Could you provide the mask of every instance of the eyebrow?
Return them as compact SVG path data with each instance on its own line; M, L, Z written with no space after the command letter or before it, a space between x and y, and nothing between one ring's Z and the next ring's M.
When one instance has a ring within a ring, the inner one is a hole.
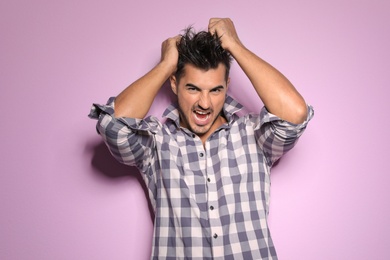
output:
M191 83L188 83L184 86L188 87L192 87L198 90L201 90L200 87L197 86ZM210 91L216 90L218 89L222 89L225 87L222 85L218 85L220 86L217 86L211 89Z

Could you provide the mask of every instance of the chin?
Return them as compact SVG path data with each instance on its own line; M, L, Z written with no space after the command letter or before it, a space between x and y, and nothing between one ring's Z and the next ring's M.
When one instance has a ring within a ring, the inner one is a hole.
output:
M192 127L191 130L194 133L199 136L206 134L210 129L210 126L204 126L200 127L198 126L194 126L196 127Z

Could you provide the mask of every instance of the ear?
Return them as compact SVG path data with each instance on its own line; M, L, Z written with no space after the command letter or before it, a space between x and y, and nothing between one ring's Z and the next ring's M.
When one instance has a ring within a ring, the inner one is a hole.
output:
M171 75L170 78L170 82L171 88L174 94L177 95L177 84L176 77L173 75Z

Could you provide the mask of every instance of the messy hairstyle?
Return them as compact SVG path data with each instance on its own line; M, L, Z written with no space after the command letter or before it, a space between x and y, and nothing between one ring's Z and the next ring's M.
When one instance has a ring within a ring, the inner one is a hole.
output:
M232 57L229 52L222 48L220 38L216 33L213 36L210 32L202 31L195 33L191 27L188 27L185 31L177 45L179 55L176 73L175 74L176 80L179 81L184 72L184 67L186 64L190 64L200 69L206 70L217 68L220 63L225 64L226 70L225 79L228 79Z

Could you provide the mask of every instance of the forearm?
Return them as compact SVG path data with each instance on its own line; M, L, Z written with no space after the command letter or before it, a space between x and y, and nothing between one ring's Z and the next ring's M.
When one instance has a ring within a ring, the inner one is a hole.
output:
M115 101L115 117L126 117L142 119L146 116L158 92L164 83L176 70L178 58L178 53L176 45L180 37L176 35L175 37L169 38L162 43L161 50L161 58L159 63L150 71L145 75L133 83L118 95Z
M269 111L282 119L296 124L301 123L307 118L307 109L305 101L299 93L285 76L272 66L253 53L240 43L237 43L234 47L229 50L251 82L260 98Z
M161 87L164 83L174 71L175 68L170 67L163 62L161 62L145 75L133 83L120 93L117 97L115 101L115 117L119 117L144 118L148 112L153 102L153 101Z

